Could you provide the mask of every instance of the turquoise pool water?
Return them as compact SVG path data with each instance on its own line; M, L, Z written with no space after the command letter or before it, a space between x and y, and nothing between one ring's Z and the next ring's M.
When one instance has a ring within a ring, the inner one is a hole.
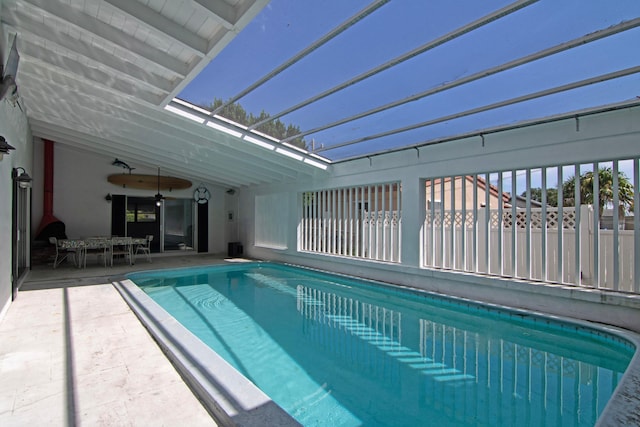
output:
M636 350L628 341L597 330L514 311L503 311L482 305L314 271L269 263L254 263L237 265L137 273L128 275L143 291L304 425L311 426L589 426L594 425Z

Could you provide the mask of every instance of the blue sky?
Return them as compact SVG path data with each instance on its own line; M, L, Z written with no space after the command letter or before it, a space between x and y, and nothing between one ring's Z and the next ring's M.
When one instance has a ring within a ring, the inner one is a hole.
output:
M640 16L640 0L540 0L534 4L339 92L283 117L282 122L296 124L304 131L446 83L581 36ZM239 101L250 112L258 114L263 110L274 114L513 2L498 0L432 0L391 0L328 43ZM443 116L598 75L640 65L640 27L635 29L389 110L306 136L306 140L326 147ZM208 104L215 98L229 99L370 3L363 0L324 0L320 2L293 0L274 0L181 92L180 97L195 103ZM640 95L640 76L634 75L498 109L320 153L334 160L390 148L405 146L459 133L631 99Z

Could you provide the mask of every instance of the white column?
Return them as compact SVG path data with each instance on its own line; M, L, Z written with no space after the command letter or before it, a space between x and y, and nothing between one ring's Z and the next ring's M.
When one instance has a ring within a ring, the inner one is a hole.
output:
M425 219L426 209L425 184L425 180L404 180L398 185L401 185L402 197L401 215L402 221L400 236L402 264L408 266L421 267L421 250L417 252L416 248L422 248L420 238Z

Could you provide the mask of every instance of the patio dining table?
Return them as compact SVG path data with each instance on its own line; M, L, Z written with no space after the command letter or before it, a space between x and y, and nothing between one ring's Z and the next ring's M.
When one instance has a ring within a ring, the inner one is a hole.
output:
M122 237L115 236L109 237L101 237L92 237L72 239L60 239L58 242L59 248L70 252L74 252L76 264L79 268L86 268L86 259L88 251L103 255L105 267L109 258L109 263L112 267L114 255L124 255L126 260L128 258L130 264L134 264L133 253L133 248L137 245L146 243L146 238Z

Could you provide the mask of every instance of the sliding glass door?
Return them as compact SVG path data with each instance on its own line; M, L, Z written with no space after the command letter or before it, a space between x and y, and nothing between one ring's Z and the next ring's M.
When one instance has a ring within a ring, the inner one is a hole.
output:
M171 251L176 250L189 251L194 251L194 211L193 206L194 202L190 199L164 199L164 251Z
M16 299L18 291L19 284L25 272L30 266L30 233L29 231L31 218L30 195L30 188L22 188L17 181L13 180L13 187L12 231L12 299Z
M151 245L152 252L178 251L195 251L194 235L196 231L194 202L190 199L166 199L162 201L161 206L156 206L155 197L133 197L115 194L112 198L112 225L111 229L112 235L122 236L143 237L150 235L154 235Z

